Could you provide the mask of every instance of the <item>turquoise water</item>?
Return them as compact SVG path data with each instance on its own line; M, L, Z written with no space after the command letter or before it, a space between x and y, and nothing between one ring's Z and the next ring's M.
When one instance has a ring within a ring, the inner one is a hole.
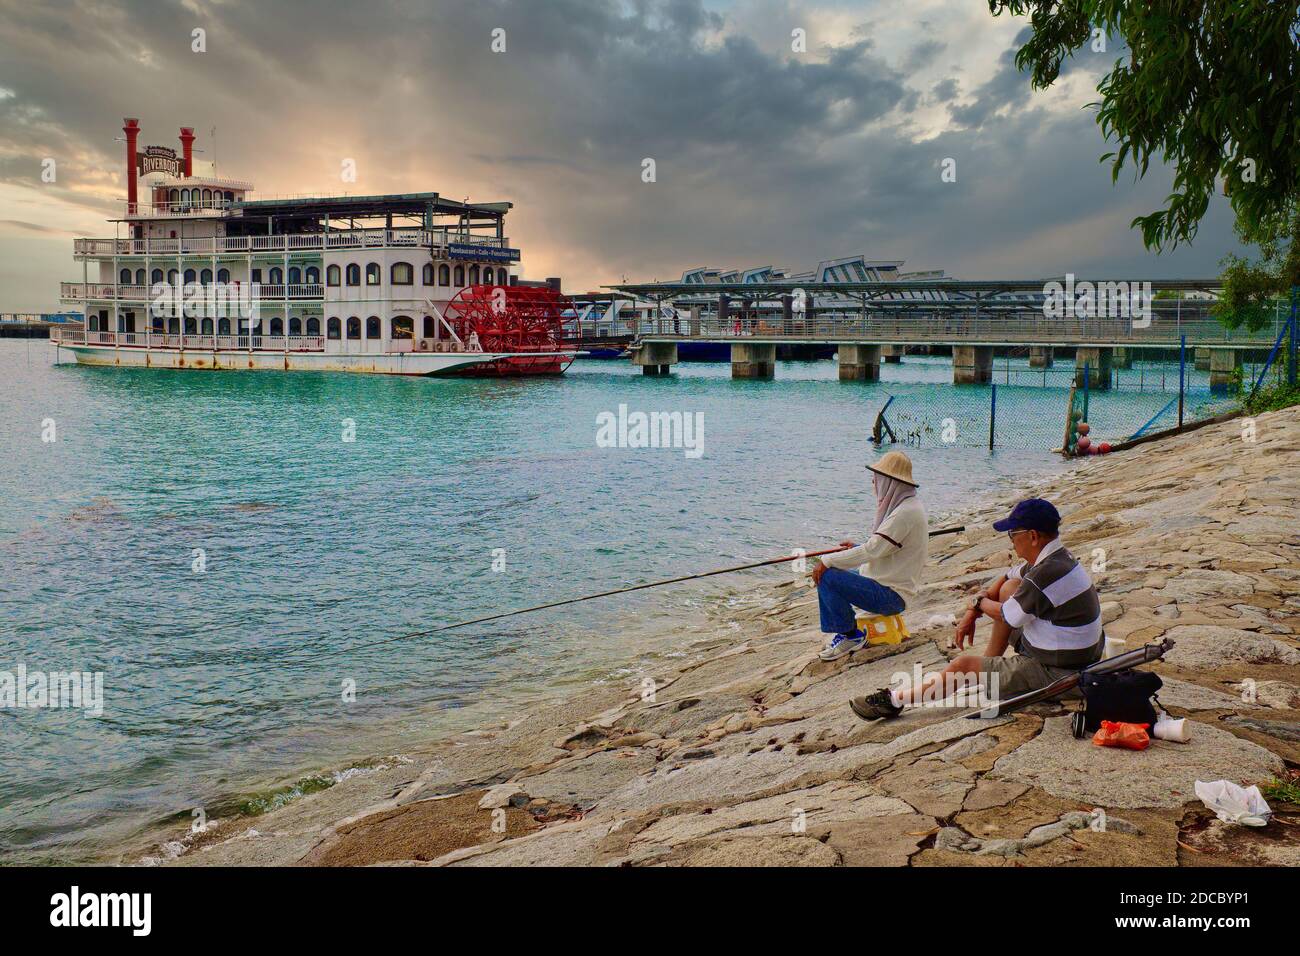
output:
M729 589L789 570L754 572L407 640L403 634L508 608L824 545L864 532L873 511L865 470L870 426L887 393L933 410L984 406L988 389L951 387L947 359L914 359L885 369L882 384L839 383L834 362L780 363L775 382L732 381L726 365L682 365L671 379L646 378L623 362L577 362L562 379L438 380L320 374L136 370L56 366L45 342L0 341L0 669L103 671L104 715L90 719L73 710L0 709L0 855L12 860L92 859L141 828L203 806L212 817L241 795L368 756L400 753L441 734L516 715L535 699L636 671L639 661L678 651ZM1025 418L1026 447L926 446L910 449L934 525L998 483L1063 467L1028 426L1056 435L1064 406L1060 390L1002 388L1009 415ZM692 459L681 449L598 448L597 415L628 409L704 414L703 455ZM1169 396L1116 395L1136 420ZM343 441L346 419L355 423L355 441ZM343 700L347 681L355 682L355 701ZM42 441L52 419L57 440Z

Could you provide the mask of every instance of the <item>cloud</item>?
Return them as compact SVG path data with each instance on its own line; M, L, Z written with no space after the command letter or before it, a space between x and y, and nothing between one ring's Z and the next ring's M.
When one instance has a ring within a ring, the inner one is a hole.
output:
M216 160L219 173L255 181L260 194L439 191L451 196L515 202L506 226L531 275L562 275L573 289L629 278L674 277L695 264L802 266L856 252L963 275L1045 276L1072 270L1067 253L1090 256L1093 267L1128 274L1205 274L1233 244L1223 203L1217 200L1196 247L1156 261L1136 243L1127 221L1161 205L1170 177L1157 169L1146 182L1113 184L1097 157L1107 149L1085 104L1117 53L1083 54L1068 63L1059 90L1037 94L1013 63L1022 23L938 0L914 0L904 18L894 3L664 0L413 0L159 3L155 0L28 3L0 0L0 92L0 157L0 216L34 225L45 221L32 204L58 209L60 230L73 218L93 235L125 191L120 127L123 114L141 118L142 142L175 145L178 126L195 126L202 160ZM26 280L53 289L74 270L70 258L62 274L33 274ZM940 182L939 163L957 159L958 183ZM39 180L44 157L58 160L58 183ZM344 184L339 175L344 159L355 159L360 181ZM191 30L206 29L207 52L191 52ZM790 48L794 28L807 30L807 53ZM643 159L656 160L657 182L641 182ZM495 29L505 30L506 52L491 52ZM1081 245L1061 244L1074 222Z

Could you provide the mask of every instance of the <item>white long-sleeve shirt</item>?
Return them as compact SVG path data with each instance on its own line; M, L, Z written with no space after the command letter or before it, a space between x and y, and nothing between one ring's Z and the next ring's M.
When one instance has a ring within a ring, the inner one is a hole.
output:
M861 568L860 572L898 593L908 605L921 590L924 569L928 554L928 519L919 498L911 497L899 504L867 541L848 550L822 556L820 560L824 565L845 570Z

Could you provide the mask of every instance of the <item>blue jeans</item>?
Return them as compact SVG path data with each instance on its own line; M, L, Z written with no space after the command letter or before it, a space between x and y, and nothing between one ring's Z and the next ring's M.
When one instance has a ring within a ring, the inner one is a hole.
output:
M818 588L821 628L824 633L849 633L856 629L854 606L874 615L894 615L904 611L905 602L896 592L870 578L857 573L836 568L828 568L822 576Z

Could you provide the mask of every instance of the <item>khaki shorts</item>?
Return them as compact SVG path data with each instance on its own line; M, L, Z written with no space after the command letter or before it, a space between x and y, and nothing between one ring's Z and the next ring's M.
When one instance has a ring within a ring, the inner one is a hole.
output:
M1046 686L1064 676L1079 673L1076 669L1049 667L1029 656L1019 655L1007 657L986 657L981 660L981 674L995 675L997 683L995 688L990 677L989 696L1003 701ZM1076 688L1061 695L1065 699L1082 697Z

